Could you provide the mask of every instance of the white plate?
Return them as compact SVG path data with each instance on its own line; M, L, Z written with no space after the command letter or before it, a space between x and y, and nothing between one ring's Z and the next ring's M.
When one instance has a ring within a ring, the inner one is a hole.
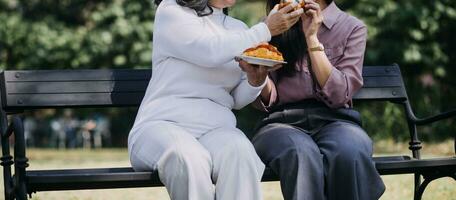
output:
M237 57L245 61L250 64L257 65L261 65L265 66L272 67L278 64L284 64L288 63L284 61L279 61L270 59L266 59L262 58L248 56L242 55L238 56Z

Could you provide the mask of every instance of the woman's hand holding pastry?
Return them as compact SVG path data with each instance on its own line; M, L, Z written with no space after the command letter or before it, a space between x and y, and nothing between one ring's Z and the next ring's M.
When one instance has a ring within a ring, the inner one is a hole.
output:
M320 27L323 21L323 16L319 4L312 0L306 0L305 3L304 9L305 13L301 15L302 25L303 31L308 41L317 39L317 34Z
M261 86L265 81L268 75L268 72L271 71L275 70L281 67L282 67L282 65L278 65L271 68L269 67L257 65L252 65L240 59L236 59L239 63L240 68L247 74L247 77L249 84L255 87Z
M268 74L268 71L266 67L264 66L259 66L251 65L246 62L242 60L239 60L239 65L243 72L244 71L247 75L247 76L249 84L255 87L261 86L264 82L265 81Z
M297 4L293 3L281 8L280 10L278 3L271 11L265 21L270 31L272 36L280 35L282 33L286 31L298 21L300 16L305 12L302 8L296 9Z

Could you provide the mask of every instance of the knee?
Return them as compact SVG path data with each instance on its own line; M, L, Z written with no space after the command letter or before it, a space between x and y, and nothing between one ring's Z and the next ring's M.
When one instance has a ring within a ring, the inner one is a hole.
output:
M162 172L169 170L179 169L184 170L194 168L198 168L211 169L211 158L208 152L203 149L192 147L194 146L188 146L188 147L177 144L171 145L159 152L149 152L147 156L144 152L137 153L130 156L130 160L133 168L137 171L143 171L158 170ZM151 153L155 153L157 155L150 155Z
M228 139L227 144L220 148L223 148L219 153L221 157L231 158L232 159L234 158L242 160L251 160L253 156L254 157L258 157L252 144L248 139L248 138L243 135L239 134L234 134Z
M174 164L184 167L199 166L205 166L210 168L211 164L211 157L209 153L203 147L176 143L166 150L161 157L162 157L158 162L158 164L164 162L168 159L175 160Z
M253 143L256 150L259 155L264 161L268 163L273 160L282 158L286 159L293 158L297 158L301 160L310 158L316 156L321 157L320 150L310 136L306 133L291 127L277 126L272 125L271 127L266 127L260 131L260 132L254 139Z
M252 142L258 154L262 157L264 156L268 157L268 155L272 153L276 153L294 145L290 139L289 141L288 135L292 131L289 127L285 127L280 124L269 124L258 131L258 132L253 139Z
M337 148L337 155L336 160L340 162L344 162L356 160L360 160L362 158L371 158L373 150L372 141L364 131L360 128L353 127L342 132L340 132L343 138L343 141L338 141Z

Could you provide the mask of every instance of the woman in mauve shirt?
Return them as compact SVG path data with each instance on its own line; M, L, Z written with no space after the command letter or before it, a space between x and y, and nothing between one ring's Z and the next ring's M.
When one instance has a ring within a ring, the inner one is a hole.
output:
M360 114L352 108L352 96L363 86L362 71L367 32L366 26L358 19L340 10L332 0L307 0L303 14L299 22L286 32L272 38L271 43L279 48L288 64L269 74L269 80L254 105L258 108L270 114L258 124L258 132L253 140L256 150L263 162L271 168L281 179L282 192L286 200L297 199L341 199L345 200L356 199L368 200L380 198L385 188L372 159L372 142L361 126ZM270 11L280 0L268 0L267 4ZM241 60L240 65L249 65Z

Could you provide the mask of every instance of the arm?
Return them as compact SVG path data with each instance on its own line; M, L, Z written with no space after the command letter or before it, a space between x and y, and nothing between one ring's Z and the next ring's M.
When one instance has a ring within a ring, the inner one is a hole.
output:
M321 51L313 51L309 52L310 57L312 64L312 68L318 83L316 91L317 97L330 107L336 108L341 107L348 103L354 94L356 92L363 86L362 77L362 68L366 43L367 30L365 26L360 26L355 28L348 38L344 53L337 63L333 65L330 63L325 53ZM313 38L313 41L308 42L308 44L313 44L318 43L318 39Z
M229 32L223 35L219 35L208 33L208 25L202 18L197 16L192 12L181 7L175 4L164 4L157 12L154 35L154 42L159 42L160 51L167 56L178 58L197 65L207 67L215 67L220 66L230 61L236 56L241 54L244 50L261 42L269 41L271 37L268 27L265 23L260 23L247 30L233 32Z
M231 96L232 94L234 100L234 104L233 109L237 109L238 110L253 102L260 94L262 90L265 86L267 83L267 81L265 81L258 86L259 85L252 85L249 81L247 77L248 76L244 74L239 84L235 87L231 93Z
M366 43L367 31L365 25L359 25L353 29L347 40L342 57L333 65L323 51L314 51L310 50L312 48L319 46L320 43L317 36L318 31L323 21L323 18L319 4L311 0L308 4L306 1L305 9L308 10L301 17L303 23L302 26L306 39L309 48L309 55L312 64L311 68L317 80L316 97L330 107L335 108L342 107L349 102L355 92L359 90L362 86L362 68Z
M239 62L239 66L243 72L241 80L237 86L232 90L231 94L234 100L234 104L233 109L240 109L253 102L260 94L262 90L265 86L267 82L267 78L268 70L265 66L257 66L251 65L244 61L239 59L235 60Z
M268 112L270 107L274 105L277 101L278 99L276 87L273 81L268 77L266 81L267 82L265 86L262 90L259 97L253 102L253 107L254 107L259 110L266 112Z

